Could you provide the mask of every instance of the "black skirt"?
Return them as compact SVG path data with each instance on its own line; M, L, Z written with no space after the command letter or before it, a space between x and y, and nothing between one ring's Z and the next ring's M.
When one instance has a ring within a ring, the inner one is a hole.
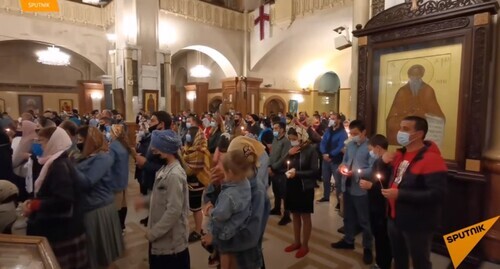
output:
M289 210L293 213L314 213L314 188L304 191L303 188L302 182L300 178L294 178L292 179L286 179L286 189L285 206L285 210Z

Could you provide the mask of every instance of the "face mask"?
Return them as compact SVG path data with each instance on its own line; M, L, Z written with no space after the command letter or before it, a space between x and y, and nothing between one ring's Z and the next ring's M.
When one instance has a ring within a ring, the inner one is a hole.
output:
M108 131L105 135L106 138L108 142L111 141L111 137L112 138L110 133Z
M336 121L334 120L329 120L328 128L329 127L335 127L336 125Z
M186 122L186 126L188 129L192 127L192 125L189 121L187 124Z
M359 135L352 137L352 141L356 142L354 143L359 143L361 139Z
M298 140L294 140L296 141L290 141L292 147L300 146L298 145L300 144Z
M369 153L371 158L375 158L374 159L378 158L378 155L373 152L375 151L371 150Z
M151 126L148 128L148 132L151 133L155 130L157 129L158 124Z
M35 156L40 157L43 155L43 150L41 144L35 143L33 144L32 145L32 151Z
M211 127L215 128L217 126L216 122L211 122L210 125Z
M240 120L239 119L235 119L235 121L234 119L235 125L239 125Z
M77 143L76 145L79 151L82 152L83 152L84 144L85 143Z
M111 129L111 127L109 126L105 126L105 129L107 133L109 133Z
M277 138L279 136L279 132L277 131L273 131L273 136Z
M286 120L286 123L289 124L291 123L291 120Z
M99 129L102 133L103 132L106 130L106 127L103 125L100 125Z
M191 143L192 142L192 138L190 134L186 134L185 139L186 137L186 142Z
M406 132L398 131L397 137L397 141L400 145L404 147L411 143L410 139L410 134Z
M264 123L263 125L261 122L260 127L261 129L265 129Z

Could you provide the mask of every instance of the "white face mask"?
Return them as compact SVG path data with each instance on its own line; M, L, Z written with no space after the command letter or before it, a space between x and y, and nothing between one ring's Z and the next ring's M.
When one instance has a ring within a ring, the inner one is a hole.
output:
M265 129L265 127L263 123L261 123L260 126L261 129Z
M299 146L300 142L297 140L293 140L295 141L290 141L292 147L294 147Z
M336 121L331 119L329 121L328 127L335 127L336 125Z

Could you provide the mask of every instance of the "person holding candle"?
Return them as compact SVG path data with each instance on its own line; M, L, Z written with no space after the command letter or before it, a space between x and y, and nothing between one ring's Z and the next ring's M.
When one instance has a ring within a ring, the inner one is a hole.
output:
M269 214L274 215L281 215L281 201L285 199L286 187L286 178L285 174L286 170L286 161L291 145L289 140L287 139L285 131L286 127L284 123L280 122L276 122L273 126L273 131L274 139L271 148L271 153L269 157L269 166L268 171L272 184L272 188L274 196L274 207ZM287 212L286 210L283 216L279 223L281 225L285 225L291 221L288 210Z
M310 142L306 129L296 129L291 128L288 132L288 138L292 146L288 153L290 158L287 162L288 169L286 173L287 178L286 185L285 208L292 213L294 236L294 243L285 248L285 252L290 252L298 250L295 256L297 258L303 258L309 251L308 244L312 229L311 214L314 210L314 197L315 177L318 171L318 154L316 149Z
M370 225L369 214L369 201L367 191L361 188L359 184L361 178L367 178L371 176L372 170L372 166L374 159L370 156L368 147L369 143L366 134L365 124L359 120L354 120L349 124L350 133L352 137L352 141L347 144L343 160L339 168L340 173L342 174L341 189L343 193L344 201L344 223L345 235L343 239L335 243L331 243L331 247L337 249L354 249L354 237L359 226L362 230L363 234L363 260L365 264L371 264L373 260L372 248L373 238Z
M389 209L388 231L396 269L409 269L410 257L414 269L424 269L433 268L430 259L430 255L433 236L440 223L440 218L447 186L448 169L438 147L434 142L425 140L429 125L425 119L417 116L408 116L401 121L397 139L399 144L404 147L395 152L385 153L382 157L384 162L390 164L394 171L389 182L389 188L383 189L381 194L388 200Z
M376 263L374 268L387 269L391 269L392 255L391 248L387 230L387 216L386 212L387 206L387 201L382 195L382 189L387 189L392 169L384 163L381 158L387 151L388 145L388 141L386 137L380 134L376 134L370 138L369 143L370 154L372 158L376 159L372 166L372 173L371 177L364 178L360 179L359 184L360 187L368 192L370 222L372 231L375 241L375 245Z

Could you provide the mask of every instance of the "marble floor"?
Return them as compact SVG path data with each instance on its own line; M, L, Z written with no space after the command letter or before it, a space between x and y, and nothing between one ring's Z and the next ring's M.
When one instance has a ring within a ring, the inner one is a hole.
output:
M277 225L279 218L275 216L271 216L267 226L263 244L266 265L268 269L331 269L335 268L344 269L352 269L371 268L362 262L362 255L361 236L356 237L356 250L334 250L329 246L331 242L339 241L343 235L337 232L338 228L342 226L342 219L335 209L335 200L328 203L315 204L315 212L313 216L313 228L310 245L310 253L302 259L295 258L294 253L286 253L282 250L293 241L292 225L282 226ZM131 206L135 197L140 196L137 181L131 181L129 187L129 213L127 217L127 230L125 234L126 252L123 258L116 262L117 267L123 269L148 269L147 258L147 242L144 236L144 227L137 223L148 213L144 210L137 212ZM197 269L208 268L207 263L208 254L201 246L199 242L191 244L189 248L191 257L191 269ZM443 256L432 254L433 269L446 269L449 263L449 259ZM483 263L480 269L500 269L500 264ZM316 189L316 196L321 195L322 189ZM192 218L190 218L191 224L193 228Z
M356 250L334 250L329 246L331 242L339 241L343 235L337 232L338 228L342 226L342 219L335 209L335 200L328 203L315 204L315 212L312 216L313 226L310 244L310 253L302 259L295 258L294 253L286 253L282 250L293 241L292 225L282 226L277 225L279 219L276 215L270 217L265 233L263 245L266 265L268 269L331 269L335 268L344 269L360 269L371 268L362 262L361 235L356 236ZM126 223L125 240L126 250L122 258L117 261L112 268L127 269L148 269L147 253L148 244L144 236L145 228L138 222L148 214L146 210L135 211L133 205L134 199L140 195L138 181L130 180L128 191L128 200L129 208ZM201 246L200 241L189 245L191 260L191 269L197 269L208 268L207 264L208 254ZM432 253L433 269L446 269L450 262L449 258ZM485 263L478 269L500 269L500 264ZM316 189L316 196L320 197L322 189ZM25 231L21 228L14 233L21 234ZM193 221L191 216L190 221L193 228ZM269 192L271 198L273 193Z

